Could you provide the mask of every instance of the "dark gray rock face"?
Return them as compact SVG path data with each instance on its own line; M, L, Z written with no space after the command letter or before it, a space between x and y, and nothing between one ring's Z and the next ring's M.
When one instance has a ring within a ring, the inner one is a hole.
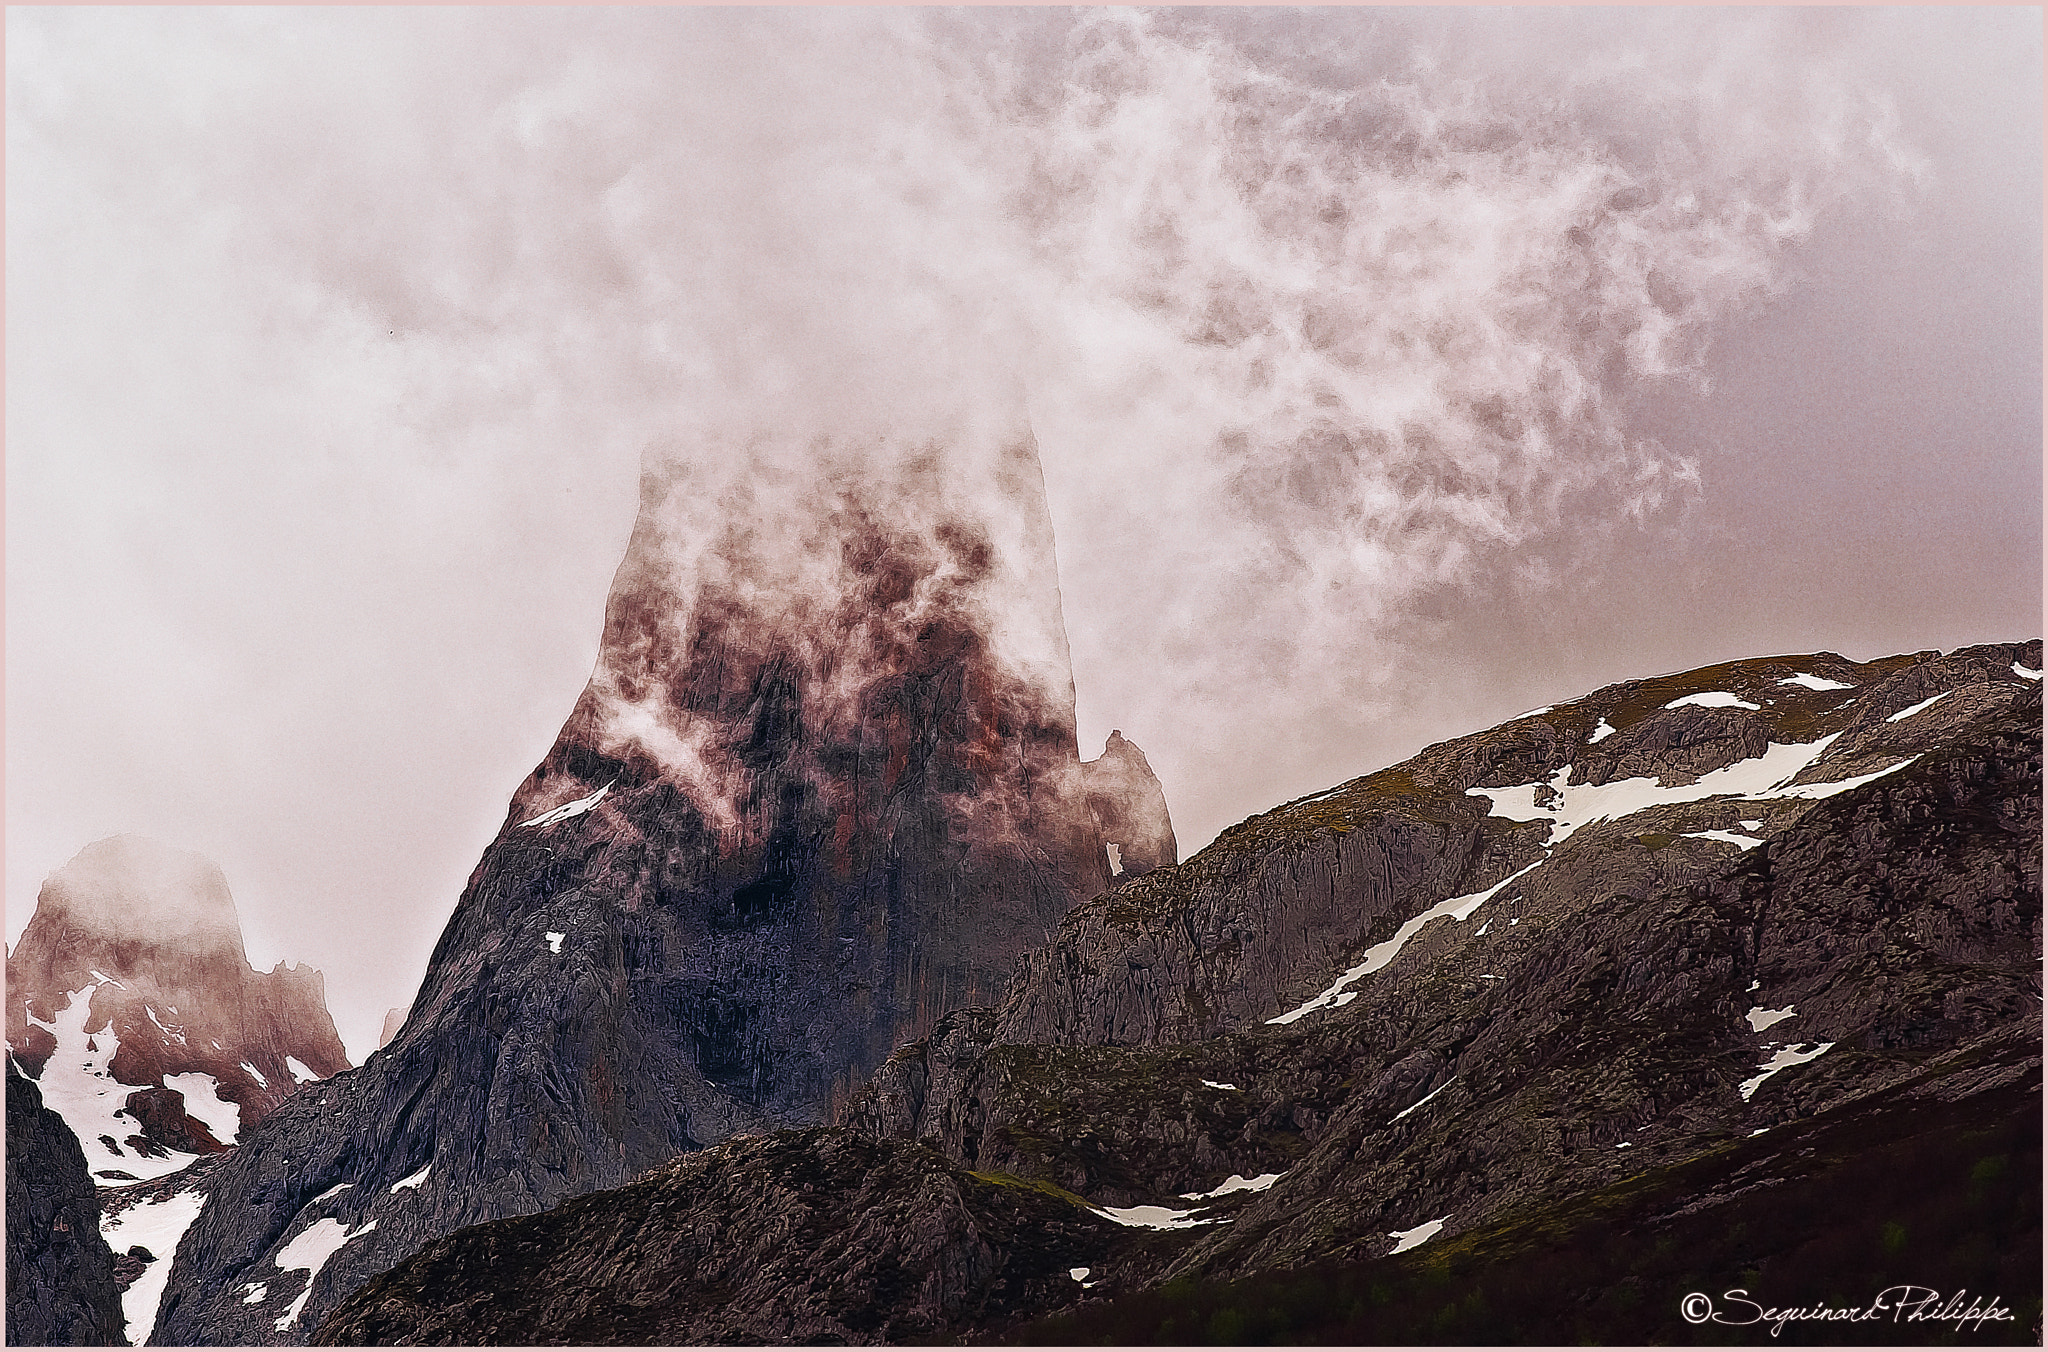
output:
M135 836L117 836L89 845L45 881L33 916L8 960L7 1039L15 1060L50 1089L52 1076L132 1087L115 1118L73 1122L97 1176L112 1181L147 1175L171 1152L215 1153L271 1112L307 1078L330 1075L349 1064L325 1004L323 978L313 968L280 964L265 974L248 963L236 909L221 869L202 857ZM215 1086L188 1080L189 1089L215 1100L197 1108L165 1078L193 1074L211 1076ZM63 1064L52 1066L60 1023L78 1035ZM61 1091L44 1096L66 1113L79 1096ZM87 1001L82 1020L73 999Z
M113 1254L99 1232L100 1209L83 1153L63 1119L43 1105L35 1083L19 1073L10 1059L7 1069L7 1310L7 1341L13 1345L127 1345Z
M922 1146L814 1129L741 1139L685 1157L623 1188L579 1198L544 1214L480 1225L441 1240L354 1293L320 1327L315 1344L543 1343L659 1345L925 1342L1059 1308L1080 1286L1069 1270L1101 1259L1118 1227L1049 1189L971 1172Z
M1178 852L1164 791L1140 748L1113 729L1100 757L1082 765L1089 805L1101 838L1116 851L1113 866L1122 877L1134 877L1178 862Z
M683 528L698 497L657 472L645 479L641 515L613 589L596 673L547 757L520 788L440 941L402 1030L361 1068L286 1106L214 1176L207 1208L186 1237L156 1335L162 1343L297 1342L353 1287L458 1226L541 1210L744 1132L817 1123L901 1042L920 1036L950 1007L995 999L1021 953L1110 877L1082 779L1042 482L1029 439L1004 447L975 492L1005 497L1000 529L966 510L931 520L930 467L912 457L907 485L824 475L773 526L739 516L708 539ZM354 1236L305 1276L277 1268L283 1250L322 1222Z

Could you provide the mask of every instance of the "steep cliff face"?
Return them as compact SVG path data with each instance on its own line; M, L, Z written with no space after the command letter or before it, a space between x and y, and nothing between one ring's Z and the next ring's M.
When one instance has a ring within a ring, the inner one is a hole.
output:
M6 1334L11 1345L126 1345L113 1256L99 1230L100 1210L84 1157L73 1134L57 1114L44 1107L35 1083L20 1074L10 1059L7 1069L7 1281Z
M1000 1008L959 1011L885 1062L828 1135L776 1144L820 1158L863 1142L922 1143L866 1205L893 1215L958 1169L1030 1180L1068 1201L1056 1242L1078 1276L1039 1295L1080 1313L1017 1334L1231 1340L1245 1325L1113 1322L1128 1307L1185 1312L1190 1293L1235 1280L1268 1305L1289 1273L1351 1272L1358 1302L1341 1328L1353 1342L1412 1340L1442 1316L1441 1253L1516 1305L1508 1326L1453 1311L1468 1326L1526 1341L1601 1338L1585 1306L1677 1244L1699 1256L1670 1296L1784 1280L1786 1297L1922 1263L1895 1279L1999 1285L2022 1330L2039 1327L2039 1271L2005 1255L2039 1252L2039 1205L2000 1200L2038 1191L2040 1028L2040 643L1855 663L1828 656L1753 660L1622 685L1428 750L1411 761L1250 820L1177 868L1157 869L1075 909L1052 943L1026 957ZM640 1301L637 1272L698 1207L762 1186L760 1160L732 1156L729 1173L673 1175L669 1222L573 1274L498 1275L488 1234L454 1236L432 1269L415 1260L364 1291L325 1337L398 1338L433 1289L437 1339L471 1337L462 1302L492 1311L491 1338L564 1334L551 1308ZM684 1308L770 1309L776 1282L729 1263L765 1232L822 1256L843 1252L854 1216L784 1235L764 1207L710 1247L670 1291ZM872 1340L920 1303L907 1284L828 1336ZM1929 1170L1888 1212L1870 1182L1903 1161ZM626 1200L588 1197L576 1233L606 1234ZM1027 1308L992 1309L951 1334L1002 1335ZM777 1340L800 1326L765 1314L720 1336Z
M295 1342L352 1287L458 1225L539 1210L742 1132L815 1123L901 1041L919 1036L949 1007L996 998L1020 954L1111 877L1082 778L1043 486L1029 437L994 446L968 494L922 451L904 455L889 472L838 473L827 458L793 481L774 466L725 491L723 523L706 527L688 468L649 469L636 529L609 601L598 668L552 750L519 790L436 949L402 1031L364 1066L249 1139L215 1179L209 1205L184 1248L159 1335L166 1342ZM287 1277L277 1264L321 1226L347 1242Z
M234 902L219 868L202 857L138 837L118 836L88 846L44 883L34 915L8 959L8 1040L13 1057L39 1082L41 1095L77 1133L95 1177L105 1183L156 1177L189 1164L193 1155L222 1151L304 1084L349 1065L325 1004L321 974L307 966L256 972L247 961Z
M1140 748L1113 729L1101 756L1082 767L1089 805L1100 836L1112 852L1112 869L1120 877L1135 877L1178 861L1178 852L1164 791Z

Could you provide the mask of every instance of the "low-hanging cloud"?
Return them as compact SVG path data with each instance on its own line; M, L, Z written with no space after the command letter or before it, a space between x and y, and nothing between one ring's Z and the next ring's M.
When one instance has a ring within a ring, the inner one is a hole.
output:
M527 486L633 482L643 452L702 481L674 507L675 567L742 516L768 555L840 475L885 482L905 455L951 445L944 512L895 511L908 532L978 518L1000 547L1015 503L977 477L989 449L1035 434L1050 497L1083 726L1120 724L1144 743L1199 724L1213 746L1332 737L1400 698L1388 678L1448 595L1519 597L1594 565L1608 539L1675 520L1702 490L1699 468L1630 426L1629 393L1644 382L1699 381L1716 334L1790 280L1795 248L1830 211L1882 202L1921 172L1883 100L1859 83L1857 15L1817 12L622 10L42 10L9 16L9 177L43 189L10 202L11 312L68 328L10 362L18 390L71 390L84 347L120 398L12 398L15 484L43 493L67 457L24 452L92 440L107 533L180 502L182 534L290 533L212 483L283 485L331 518L312 548L503 529L543 556L566 534ZM165 610L187 698L236 682L254 708L274 670L326 672L326 653L231 662L232 610ZM1057 679L1059 625L1029 614L1005 637L1004 660L1031 679ZM280 614L315 569L191 581L272 591ZM1200 767L1193 740L1154 758L1175 794ZM975 601L1024 616L1038 585L1022 576ZM455 566L469 545L417 546L417 567ZM357 652L402 639L363 619Z

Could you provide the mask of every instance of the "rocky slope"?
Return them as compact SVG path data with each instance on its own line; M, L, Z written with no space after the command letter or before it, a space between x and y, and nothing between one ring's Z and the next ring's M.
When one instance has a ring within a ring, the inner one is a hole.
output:
M552 750L519 790L442 937L401 1031L362 1068L285 1107L216 1171L206 1209L183 1245L157 1337L167 1343L300 1341L339 1297L437 1237L466 1224L538 1211L743 1132L819 1123L881 1061L952 1007L995 999L1021 953L1111 878L1080 763L1049 523L1029 435L988 444L971 483L947 485L948 465L915 451L884 473L869 455L857 472L833 470L830 448L807 452L804 471L766 464L723 494L720 521L705 527L688 465L648 471L636 530L611 592L597 670ZM1127 775L1111 788L1120 804L1136 782Z
M117 836L89 845L44 882L35 913L8 959L7 1028L10 1052L79 1137L94 1177L107 1183L154 1177L184 1167L194 1155L222 1151L300 1087L349 1065L326 1006L320 972L280 965L266 974L249 966L233 899L218 867L202 857L135 836Z
M35 1083L20 1074L10 1059L7 1069L6 1334L10 1345L126 1345L113 1255L99 1232L100 1207L77 1140L59 1116L44 1106Z
M937 1151L869 1204L897 1206L956 1169L1035 1181L1116 1228L1062 1233L1077 1277L1062 1298L1084 1312L1213 1283L1467 1253L1480 1236L1544 1232L1586 1239L1598 1198L1657 1194L1667 1230L1728 1199L1795 1184L1816 1123L1872 1150L1906 1151L1917 1104L1988 1130L2039 1118L2041 645L2037 642L1856 663L1832 656L1756 659L1622 685L1429 749L1410 761L1251 819L1184 864L1139 876L1073 910L1050 942L1026 956L998 1006L959 1012L892 1057L810 1152L897 1140ZM555 1300L601 1303L715 1191L677 1176L670 1219L606 1261L520 1295L529 1311ZM718 1335L771 1341L796 1326L765 1314L770 1289L741 1272L730 1289L680 1273L664 1298L753 1312ZM348 1303L329 1335L395 1336L424 1277L410 1264ZM1801 1271L1780 1249L1733 1242L1696 1281L1735 1287L1758 1262ZM1854 1166L1800 1206L1861 1216ZM1533 1307L1513 1340L1547 1340L1583 1311ZM470 1261L460 1297L503 1309L507 1284ZM2028 1329L2039 1320L2039 1276L2004 1297ZM1011 1306L948 1332L988 1337L1026 1309ZM2039 1213L1998 1222L2039 1251ZM1973 1227L1981 1257L1986 1221L1936 1207L1942 1225ZM823 1253L856 1217L801 1239ZM1989 1258L1969 1272L2018 1281ZM592 1197L587 1227L617 1202ZM1831 1252L1824 1220L1806 1237ZM492 1336L523 1336L511 1316Z

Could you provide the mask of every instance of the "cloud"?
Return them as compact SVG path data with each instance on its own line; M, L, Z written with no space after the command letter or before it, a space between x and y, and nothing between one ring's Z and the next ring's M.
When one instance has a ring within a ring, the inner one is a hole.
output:
M353 729L423 704L447 727L475 708L558 719L592 654L598 600L630 519L638 463L693 464L706 485L679 541L741 500L727 492L749 478L747 511L783 529L857 462L885 480L894 458L931 443L968 448L948 464L947 518L1001 529L1015 507L978 470L1028 422L1046 470L1084 726L1130 729L1178 794L1214 751L1333 741L1407 697L1394 682L1403 660L1457 610L1446 598L1520 599L1583 578L1610 540L1683 517L1701 467L1630 424L1629 393L1646 382L1696 382L1727 324L1795 277L1796 248L1832 212L1880 207L1923 172L1883 100L1863 84L1873 20L1833 11L19 10L9 16L11 680L37 726L12 723L11 757L81 764L263 827L216 825L198 806L94 822L93 830L146 829L221 858L247 899L343 862L264 869L193 833L259 829L280 840L335 799L403 801L425 823L433 788L463 756L505 786L537 753L502 732L509 713L479 714L467 742L412 740L369 767ZM1035 680L1056 669L1057 625L1038 614L1014 627L1006 657ZM280 795L278 746L292 746L307 782ZM102 616L103 641L70 651L81 615ZM74 785L67 822L110 790ZM55 827L41 853L58 863L78 847ZM357 890L334 887L335 944ZM451 895L475 857L435 866Z

